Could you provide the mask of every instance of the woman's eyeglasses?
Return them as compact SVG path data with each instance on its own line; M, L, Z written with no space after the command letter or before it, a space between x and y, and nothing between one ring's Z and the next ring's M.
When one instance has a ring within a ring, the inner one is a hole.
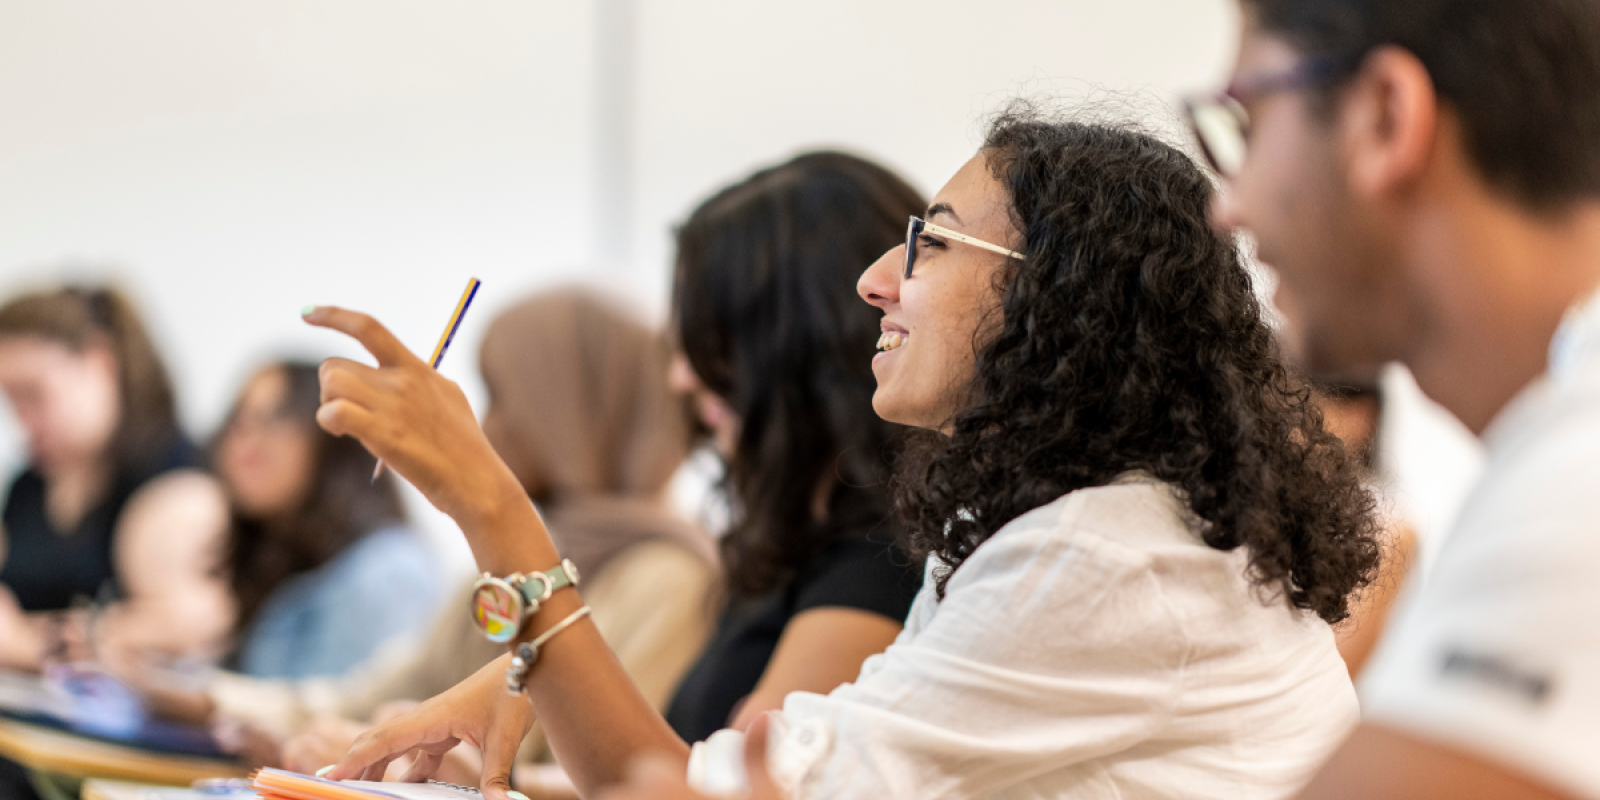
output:
M1245 103L1269 94L1300 89L1331 82L1350 72L1360 63L1359 57L1332 54L1308 57L1290 69L1277 73L1249 76L1237 80L1221 92L1185 97L1182 102L1184 114L1208 164L1222 177L1231 178L1239 172L1246 155L1250 123Z
M961 242L1016 259L1025 259L1023 254L983 240L960 233L926 221L913 215L909 220L905 245L906 252L904 274L905 279L911 278L917 253L918 240L924 233L934 235Z

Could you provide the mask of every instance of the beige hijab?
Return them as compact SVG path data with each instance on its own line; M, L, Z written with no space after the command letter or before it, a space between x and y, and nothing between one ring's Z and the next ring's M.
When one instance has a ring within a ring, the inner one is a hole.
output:
M537 501L558 547L584 574L597 575L611 558L634 544L656 539L676 543L714 564L715 548L709 535L673 515L662 500L666 484L686 456L691 436L686 406L666 385L671 352L664 338L590 292L569 288L535 294L504 312L491 325L480 350L480 368L490 394L483 427L492 444Z

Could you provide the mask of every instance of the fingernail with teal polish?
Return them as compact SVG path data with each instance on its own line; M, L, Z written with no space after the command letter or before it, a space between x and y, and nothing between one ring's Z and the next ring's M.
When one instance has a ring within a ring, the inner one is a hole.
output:
M315 773L315 777L324 777L333 770L335 765L329 765L317 770Z
M514 800L530 800L526 795L515 790L507 790L506 795Z
M304 317L308 316L316 310L317 306L313 305L305 305L301 310L301 316Z

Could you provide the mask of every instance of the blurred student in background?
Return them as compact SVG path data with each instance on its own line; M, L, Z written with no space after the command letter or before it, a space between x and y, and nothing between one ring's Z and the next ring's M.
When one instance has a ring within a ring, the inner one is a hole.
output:
M1600 797L1600 538L1600 305L1592 301L1600 281L1600 3L1563 0L1244 0L1241 44L1230 90L1196 117L1207 149L1229 185L1212 210L1217 223L1253 233L1260 255L1303 302L1308 361L1320 373L1367 381L1390 359L1407 364L1421 388L1486 440L1488 464L1423 585L1407 592L1362 680L1364 722L1302 797L1534 800Z
M109 287L74 287L23 295L0 306L0 384L27 437L28 466L6 492L0 545L0 665L36 670L46 658L67 656L64 644L112 631L129 645L179 656L216 656L234 620L233 603L215 569L226 524L226 504L216 482L197 469L199 455L180 429L169 377L130 301ZM55 612L88 604L107 604L94 613L65 617Z
M238 609L234 651L226 663L243 674L266 678L299 678L342 674L371 655L386 639L410 632L428 618L438 601L441 576L426 543L406 523L394 476L386 473L373 482L374 458L356 442L327 435L314 422L320 391L316 364L284 361L261 368L248 380L219 433L214 446L215 467L227 493L231 520L222 566Z
M563 289L537 294L509 308L490 325L479 356L489 400L482 427L498 454L510 465L582 576L596 625L646 697L661 709L706 641L714 619L718 585L715 544L710 534L683 520L668 506L668 483L689 452L692 428L684 399L667 386L671 350L665 339L598 295L582 290ZM389 702L426 700L471 675L505 649L485 639L464 609L474 576L448 594L428 635L401 650L388 649L340 681L287 683L219 676L210 689L218 718L244 722L280 741L298 732L280 753L286 767L308 772L334 762ZM521 748L520 763L550 761L549 751L536 729ZM445 778L477 782L470 754L460 754Z
M888 480L896 428L870 410L875 383L865 354L880 334L875 313L853 293L858 269L903 237L905 221L924 201L904 180L875 164L845 153L808 153L726 187L700 205L678 231L672 320L682 354L674 379L692 398L726 465L726 494L734 516L722 544L728 602L711 642L678 689L665 718L679 736L692 742L781 706L790 691L826 692L857 677L864 659L885 649L897 635L921 582L921 567L897 550Z

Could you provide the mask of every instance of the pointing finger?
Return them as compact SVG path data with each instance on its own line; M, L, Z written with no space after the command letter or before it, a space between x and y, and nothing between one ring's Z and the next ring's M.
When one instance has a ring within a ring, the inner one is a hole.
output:
M385 367L421 364L420 360L413 354L385 327L374 318L364 313L332 306L316 306L303 316L305 321L312 325L339 331L355 339Z

